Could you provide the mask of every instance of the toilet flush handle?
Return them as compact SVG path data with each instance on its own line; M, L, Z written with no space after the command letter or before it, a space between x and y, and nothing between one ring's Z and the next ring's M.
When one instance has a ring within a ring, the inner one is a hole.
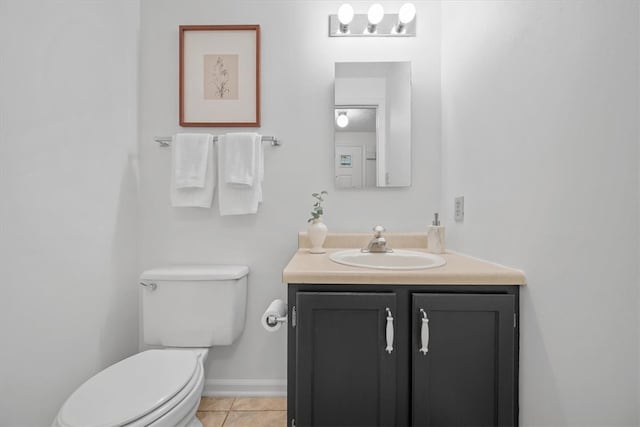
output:
M148 283L140 282L140 285L143 286L148 289L152 291L156 290L157 286L157 284L152 282L153 283Z

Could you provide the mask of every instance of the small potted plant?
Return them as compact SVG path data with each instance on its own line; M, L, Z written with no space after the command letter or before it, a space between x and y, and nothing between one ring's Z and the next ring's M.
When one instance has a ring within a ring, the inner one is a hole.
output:
M327 226L322 222L323 208L322 204L324 201L324 197L329 193L324 190L319 193L312 193L312 197L316 198L311 213L311 218L307 219L309 224L307 230L308 235L311 245L310 253L319 254L326 252L323 246L327 233Z

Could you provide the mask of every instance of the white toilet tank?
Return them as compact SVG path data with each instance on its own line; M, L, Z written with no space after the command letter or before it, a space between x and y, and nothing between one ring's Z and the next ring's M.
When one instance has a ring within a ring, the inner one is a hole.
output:
M142 290L142 319L144 340L145 344L172 347L204 347L228 345L232 344L242 331L245 323L248 267L239 265L181 265L154 269L143 272L140 278Z

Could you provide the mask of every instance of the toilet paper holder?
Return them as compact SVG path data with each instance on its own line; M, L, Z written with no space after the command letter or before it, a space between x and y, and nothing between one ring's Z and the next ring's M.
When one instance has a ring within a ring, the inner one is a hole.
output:
M281 316L277 316L272 314L273 315L268 315L266 319L268 325L273 327L280 323L287 323L288 319L288 315Z
M274 299L269 305L261 317L261 322L263 326L267 331L271 332L275 332L281 328L282 324L287 323L288 319L288 313L287 304L281 299Z

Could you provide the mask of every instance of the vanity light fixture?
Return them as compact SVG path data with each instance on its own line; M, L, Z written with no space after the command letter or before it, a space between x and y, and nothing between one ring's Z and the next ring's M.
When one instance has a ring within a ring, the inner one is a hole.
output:
M349 124L349 120L346 112L343 111L338 113L338 117L336 119L336 123L340 128L344 128Z
M367 13L355 13L354 9L349 3L345 3L340 6L336 15L329 15L329 36L334 37L347 37L351 36L368 37L386 36L397 37L416 37L416 7L411 3L404 4L399 10L397 14L385 14L384 9L381 4L375 3L369 7Z

